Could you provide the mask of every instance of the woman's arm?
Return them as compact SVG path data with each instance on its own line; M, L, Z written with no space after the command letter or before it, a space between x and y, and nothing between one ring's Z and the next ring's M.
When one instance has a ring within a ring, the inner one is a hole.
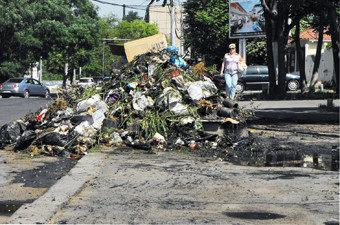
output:
M225 59L223 57L223 62L222 63L220 75L223 76L225 63Z
M239 61L239 63L246 63L244 58L240 55L238 56L240 56Z

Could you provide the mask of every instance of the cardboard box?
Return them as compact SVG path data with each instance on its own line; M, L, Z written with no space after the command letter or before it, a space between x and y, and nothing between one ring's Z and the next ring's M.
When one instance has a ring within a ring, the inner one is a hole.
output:
M164 34L158 34L152 36L124 43L124 45L111 44L109 45L111 50L112 54L117 55L126 56L129 62L133 60L135 56L146 53L147 52L155 50L161 50L168 47L167 43L166 38Z

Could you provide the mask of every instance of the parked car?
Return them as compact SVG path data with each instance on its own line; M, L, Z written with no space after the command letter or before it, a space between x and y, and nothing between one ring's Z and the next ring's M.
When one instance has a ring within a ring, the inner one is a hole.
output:
M50 95L50 89L46 86L41 83L37 80L32 78L16 77L18 78L11 78L4 82L4 83L0 84L0 94L3 98L7 98L11 96L21 96L25 98L29 98L31 96L43 96L47 99Z
M103 77L101 76L94 76L93 78L95 83L98 84L102 84L103 82Z
M103 83L104 82L105 83L111 81L112 77L104 77Z
M85 87L92 87L96 85L96 84L93 78L89 78L83 77L85 78L80 78L77 84L80 88L80 86Z
M263 88L268 86L269 82L269 80L268 67L264 65L252 65L247 67L246 73L238 79L238 84L236 90L237 93L241 93L246 90L262 90ZM289 72L286 76L286 82L287 90L292 91L297 91L300 86L299 79L300 81L300 77L299 75L289 74ZM214 74L214 81L217 87L222 90L225 90L225 84L224 77L221 77L220 74L216 74L215 76Z

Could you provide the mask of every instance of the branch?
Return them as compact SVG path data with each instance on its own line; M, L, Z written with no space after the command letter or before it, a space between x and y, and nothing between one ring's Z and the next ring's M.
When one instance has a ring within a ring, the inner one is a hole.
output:
M261 4L265 12L267 12L270 17L275 20L277 16L277 11L275 11L273 12L269 7L266 2L266 0L261 0Z

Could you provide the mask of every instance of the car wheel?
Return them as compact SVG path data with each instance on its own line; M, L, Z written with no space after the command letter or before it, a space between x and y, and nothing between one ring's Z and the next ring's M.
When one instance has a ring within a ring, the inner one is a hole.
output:
M30 96L30 94L28 90L25 90L23 96L25 98L29 98Z
M289 81L288 82L287 87L289 91L294 91L298 90L299 86L299 82L296 80L291 80Z
M9 98L10 96L11 95L2 94L2 98Z
M236 88L236 93L240 94L240 93L244 92L245 89L245 85L243 83L239 82L238 81Z
M49 98L50 95L48 90L45 90L44 95L45 98Z

